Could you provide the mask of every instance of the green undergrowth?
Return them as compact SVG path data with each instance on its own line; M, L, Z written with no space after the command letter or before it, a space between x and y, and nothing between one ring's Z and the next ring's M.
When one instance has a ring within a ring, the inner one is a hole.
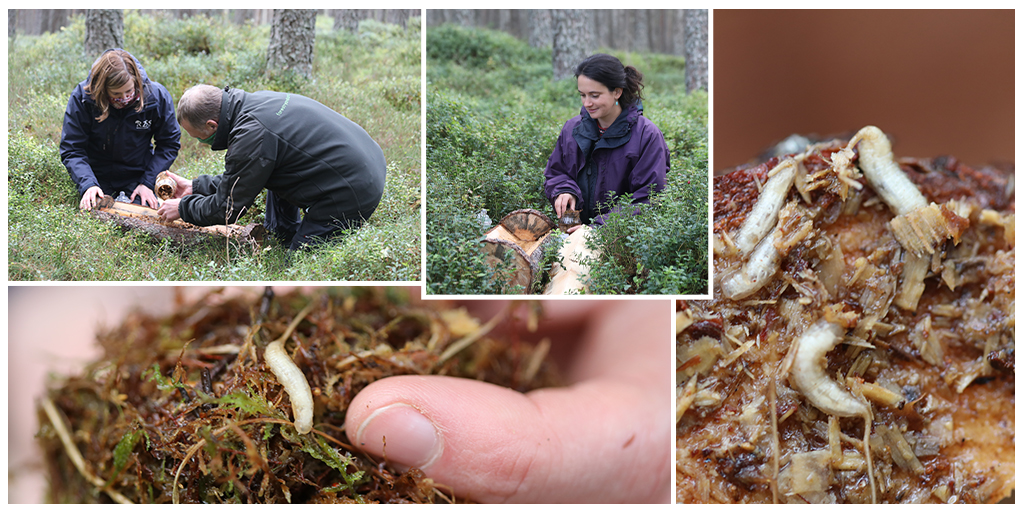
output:
M496 267L487 264L481 250L481 236L510 211L527 208L538 210L553 218L554 210L543 195L544 170L563 124L581 111L574 78L552 81L550 48L536 49L506 34L490 30L443 26L430 29L427 40L427 289L433 294L491 294L523 292L506 285L513 270L511 261ZM593 294L707 294L708 158L707 93L685 93L685 60L678 56L631 53L602 49L644 73L645 114L664 134L672 157L665 190L637 215L612 216L594 238L593 248L600 252L584 279ZM544 274L557 257L545 254ZM536 283L530 291L538 292L545 283Z
M58 154L64 110L71 91L86 75L96 55L83 55L84 19L79 15L60 32L36 36L20 36L8 46L8 215L9 219L8 276L9 280L304 280L404 281L420 279L420 19L410 19L408 29L365 19L356 33L332 30L330 17L319 16L312 79L286 74L267 77L265 61L270 25L238 24L204 16L177 19L125 10L124 48L138 57L149 77L167 87L175 103L185 89L199 83L236 87L247 91L272 90L300 93L333 108L366 129L383 150L389 166L384 196L376 212L364 226L320 247L291 254L274 241L261 248L235 241L182 248L154 241L142 233L126 233L77 209L78 197ZM171 171L189 178L223 172L224 152L212 152L182 131L181 148ZM266 195L262 193L238 221L242 224L263 222Z

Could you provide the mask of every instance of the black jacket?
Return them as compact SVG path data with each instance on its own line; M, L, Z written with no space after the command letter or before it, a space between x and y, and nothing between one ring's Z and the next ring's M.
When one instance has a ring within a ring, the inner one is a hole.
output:
M360 126L316 101L296 94L262 91L251 93L229 88L224 91L216 136L212 144L212 150L227 150L224 174L215 176L201 176L193 180L193 194L183 198L179 205L179 214L184 221L198 225L231 224L249 207L264 188L275 192L277 196L306 211L305 220L323 223L348 218L368 217L382 197L385 180L386 165L382 149Z
M157 174L169 168L174 161L180 146L180 130L175 118L173 101L167 90L160 84L149 79L141 64L136 60L143 84L144 106L141 112L136 112L136 102L122 109L110 108L107 118L101 123L95 120L102 112L85 89L90 78L78 84L72 93L65 112L60 144L60 156L81 196L91 186L100 186L108 195L116 190L131 191L140 183L152 189Z

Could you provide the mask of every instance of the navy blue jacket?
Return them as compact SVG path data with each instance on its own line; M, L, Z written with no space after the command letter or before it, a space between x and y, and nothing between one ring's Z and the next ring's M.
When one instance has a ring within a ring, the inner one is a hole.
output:
M91 186L100 186L107 195L117 190L132 191L140 183L152 189L158 173L168 169L174 161L180 146L180 130L175 118L173 101L167 90L160 84L149 79L145 71L136 59L143 83L144 108L136 113L137 102L118 110L110 106L107 118L101 122L95 121L102 111L85 90L89 77L77 85L70 98L65 112L60 147L61 158L81 196Z

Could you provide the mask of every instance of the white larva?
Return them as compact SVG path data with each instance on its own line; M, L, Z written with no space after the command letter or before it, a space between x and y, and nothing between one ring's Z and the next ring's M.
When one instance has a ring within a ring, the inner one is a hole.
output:
M304 375L284 349L284 343L302 320L313 309L314 303L312 302L297 314L280 338L268 344L264 352L264 359L289 396L292 406L295 427L299 434L307 434L312 430L313 402L311 389Z
M871 427L871 411L868 405L859 401L828 377L825 370L827 365L826 354L841 342L844 333L842 327L823 320L809 327L796 341L795 356L790 372L790 380L796 390L803 394L813 405L828 414L840 417L863 417L865 421L865 428L863 441L872 495L872 502L876 502L876 493L869 439Z
M745 222L735 238L735 243L743 256L750 253L775 225L780 210L796 175L798 161L794 158L788 158L771 170L769 174L774 173L763 186L757 201L746 217Z
M841 417L863 416L869 413L866 405L856 400L853 396L843 389L825 373L826 359L825 355L842 340L843 331L840 326L821 320L807 329L797 340L796 353L790 376L794 387L810 400L812 404L829 414Z
M859 143L860 165L866 179L883 201L898 215L903 215L920 208L928 206L928 202L910 179L900 169L893 156L890 142L883 132L875 126L865 126L851 140L848 146L851 148Z
M283 340L277 340L267 345L264 354L265 359L271 370L288 394L291 401L295 427L299 434L309 433L312 427L313 401L311 389L303 373L285 351Z
M774 244L774 235L775 229L762 239L741 269L723 279L721 287L724 296L731 300L739 300L752 294L768 283L778 270L780 265L780 255Z

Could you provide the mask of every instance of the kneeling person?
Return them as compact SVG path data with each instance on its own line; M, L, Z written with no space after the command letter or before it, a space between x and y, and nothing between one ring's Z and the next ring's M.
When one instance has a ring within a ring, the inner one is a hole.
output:
M369 218L380 202L385 182L386 163L381 148L360 126L316 101L296 94L262 91L251 93L229 88L222 90L210 85L197 85L185 91L178 103L177 119L183 129L213 150L227 150L224 174L215 176L200 176L190 181L178 177L177 198L166 201L158 211L165 220L180 219L201 226L233 223L265 187L268 191L265 226L292 249L323 240L338 230L356 227ZM300 219L299 208L306 212Z

